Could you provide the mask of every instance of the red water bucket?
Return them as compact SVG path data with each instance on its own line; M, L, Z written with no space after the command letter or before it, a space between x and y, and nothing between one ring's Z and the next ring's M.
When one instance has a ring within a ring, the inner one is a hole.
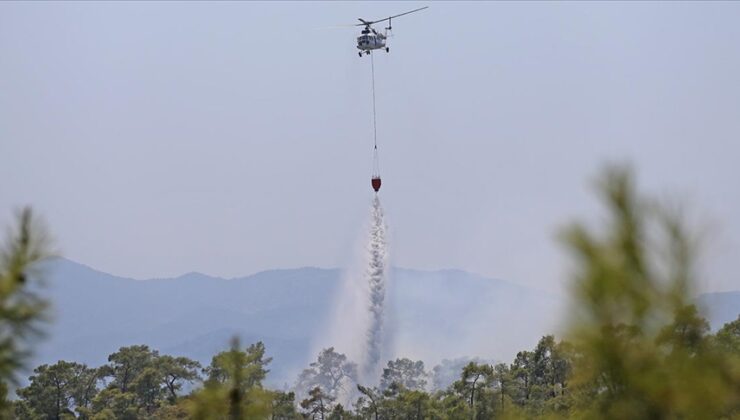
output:
M371 183L372 187L375 191L376 192L378 192L381 186L381 181L380 177L374 177L371 179Z

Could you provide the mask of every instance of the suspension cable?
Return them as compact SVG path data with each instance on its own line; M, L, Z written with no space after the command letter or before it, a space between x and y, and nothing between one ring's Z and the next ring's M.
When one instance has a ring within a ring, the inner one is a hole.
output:
M374 144L373 155L373 164L372 175L374 178L380 176L378 153L377 144L377 134L376 111L376 101L375 88L374 65L374 54L371 53L370 56L371 63L372 85L373 114L373 140Z
M377 136L376 113L376 104L375 91L374 68L374 60L373 58L374 54L370 53L371 61L372 85L373 112L373 118L374 140L374 149L377 150Z

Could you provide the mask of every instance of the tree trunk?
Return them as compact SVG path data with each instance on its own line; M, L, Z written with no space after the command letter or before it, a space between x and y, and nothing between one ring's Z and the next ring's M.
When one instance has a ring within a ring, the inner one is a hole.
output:
M504 401L505 390L504 385L502 380L501 385L501 409L502 415L504 412L504 407L505 399Z

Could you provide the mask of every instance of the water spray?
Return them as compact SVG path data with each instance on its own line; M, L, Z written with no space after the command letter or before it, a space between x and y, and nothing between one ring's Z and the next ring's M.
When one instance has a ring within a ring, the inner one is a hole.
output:
M367 383L376 381L379 373L383 343L383 329L387 254L386 229L382 207L377 193L372 202L370 231L368 247L368 265L365 273L368 289L368 321L366 333L366 345L362 369L363 380Z

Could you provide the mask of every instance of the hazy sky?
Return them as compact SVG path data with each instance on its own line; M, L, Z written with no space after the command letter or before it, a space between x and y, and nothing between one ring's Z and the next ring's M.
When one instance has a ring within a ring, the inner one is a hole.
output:
M372 128L369 58L356 56L353 28L328 29L324 27L399 13L428 3L279 3L5 2L0 3L0 224L7 227L14 209L29 203L45 217L64 256L114 274L143 278L171 276L194 270L230 278L265 269L304 266L347 266L369 214ZM460 268L546 290L560 290L568 262L554 237L559 227L577 217L599 218L591 181L606 161L630 161L637 168L641 185L648 191L680 198L710 231L704 262L703 290L740 289L740 9L740 3L611 2L431 3L428 10L395 20L390 52L375 55L383 202L390 226L392 263L410 268Z

